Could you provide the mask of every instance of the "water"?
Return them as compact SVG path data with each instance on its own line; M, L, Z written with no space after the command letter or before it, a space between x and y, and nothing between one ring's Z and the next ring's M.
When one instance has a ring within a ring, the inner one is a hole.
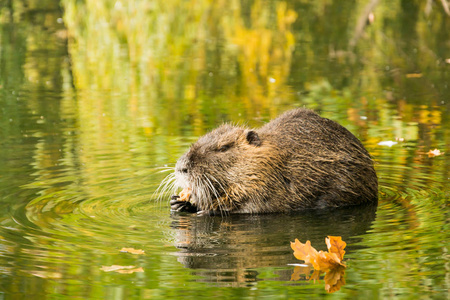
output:
M407 299L415 298L446 299L449 294L449 143L449 47L450 19L436 1L431 9L421 2L379 3L374 10L375 21L359 36L355 26L366 3L359 0L351 3L262 1L221 3L169 1L153 2L59 1L12 1L0 7L0 299L73 299L225 298L250 299L320 298ZM380 183L378 206L286 215L256 215L201 217L169 213L167 197L157 202L156 189L178 158L198 136L226 121L257 127L293 107L308 107L344 125L361 140L374 158ZM335 294L326 294L323 281L291 280L296 260L290 247L290 240L310 241L318 250L326 250L324 239L330 235L341 236L347 243L345 285ZM103 270L111 265L134 266L128 274ZM123 247L145 250L143 255L120 252ZM430 158L427 153L436 148L446 154ZM378 144L387 141L398 142L390 147Z

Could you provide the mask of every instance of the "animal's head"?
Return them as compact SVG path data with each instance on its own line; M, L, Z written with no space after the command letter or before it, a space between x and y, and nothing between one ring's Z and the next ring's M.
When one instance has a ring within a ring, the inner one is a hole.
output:
M246 180L244 175L248 169L248 164L251 163L251 159L262 145L262 141L256 131L225 124L203 136L196 142L189 149L178 161L175 168L176 183L179 187L192 189L192 193L193 201L199 206L204 208L209 206L212 200L226 196L229 188L243 180Z

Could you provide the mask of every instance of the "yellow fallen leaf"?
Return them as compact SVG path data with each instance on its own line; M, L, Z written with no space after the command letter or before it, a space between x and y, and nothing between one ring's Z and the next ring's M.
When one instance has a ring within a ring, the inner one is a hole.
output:
M297 239L295 239L295 243L291 242L291 247L294 251L294 255L297 259L306 261L304 262L306 263L310 263L311 259L313 259L317 254L317 250L312 247L310 242L309 240L304 244L303 244Z
M432 150L431 150L428 152L427 153L429 157L439 156L445 154L445 152L441 152L440 150L436 149Z
M345 274L346 265L342 262L345 252L346 243L338 236L328 236L325 240L329 252L325 251L318 251L312 247L309 240L304 244L295 238L295 242L291 242L291 247L294 251L294 255L297 259L306 261L304 263L311 264L314 268L314 272L311 276L310 280L318 280L322 272L325 272L325 289L330 293L334 292L340 289L341 286L345 284L344 274ZM305 272L310 270L305 268L303 269L296 267L291 277L291 280L297 280L300 278L300 274L306 274Z
M424 75L423 74L419 73L409 73L411 74L406 74L406 78L420 78Z
M329 244L329 249L331 249L331 253L329 252L318 251L312 247L309 240L303 245L297 238L293 244L291 241L291 247L294 251L294 255L297 259L306 261L304 263L311 263L315 270L319 270L325 272L334 267L338 265L342 265L341 260L345 253L344 249L347 244L339 237L331 237L331 236L326 239L327 245Z
M343 242L341 237L330 236L325 239L325 240L329 252L332 253L336 253L341 262L343 258L345 253L344 247L345 248L346 247L346 243L344 241Z
M124 266L116 265L113 265L109 266L103 266L102 265L101 270L107 272L116 271L116 272L120 270L127 270L132 269L137 267L133 266Z
M145 251L141 249L127 248L123 248L119 251L124 253L139 254L145 254Z
M117 270L118 273L125 274L131 274L137 272L144 272L143 268L141 267L137 268L131 269L122 270L124 269L120 270Z
M31 274L37 277L49 279L60 279L62 278L62 274L58 272L54 272L44 271L34 270L36 271L30 271L30 275Z
M318 255L315 256L311 262L315 270L319 270L325 272L329 271L331 269L343 264L340 261L340 260L336 254L337 253L332 253L320 251L319 250Z

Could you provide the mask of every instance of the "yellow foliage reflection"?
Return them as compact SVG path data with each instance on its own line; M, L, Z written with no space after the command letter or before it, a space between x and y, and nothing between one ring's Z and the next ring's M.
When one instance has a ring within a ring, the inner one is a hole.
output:
M296 13L283 2L276 2L275 9L259 0L254 2L247 18L239 1L196 1L195 5L189 2L176 0L151 2L145 1L116 1L112 2L88 0L84 5L74 0L64 0L65 20L69 34L69 49L73 62L74 83L78 90L104 90L116 93L138 95L138 101L149 101L152 105L157 98L175 99L187 107L194 105L192 112L197 111L196 99L200 99L205 76L210 77L219 76L232 78L237 71L242 73L242 81L232 83L236 86L244 86L245 96L238 100L258 102L265 106L289 75L294 41L291 26L296 19ZM213 54L218 47L222 53L217 55Z

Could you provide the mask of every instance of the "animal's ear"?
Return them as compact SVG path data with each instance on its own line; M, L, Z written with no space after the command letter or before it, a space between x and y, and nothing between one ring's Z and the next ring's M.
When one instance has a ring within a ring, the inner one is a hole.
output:
M247 140L249 144L256 146L260 146L261 145L261 141L258 135L255 131L251 130L247 132L246 137Z

